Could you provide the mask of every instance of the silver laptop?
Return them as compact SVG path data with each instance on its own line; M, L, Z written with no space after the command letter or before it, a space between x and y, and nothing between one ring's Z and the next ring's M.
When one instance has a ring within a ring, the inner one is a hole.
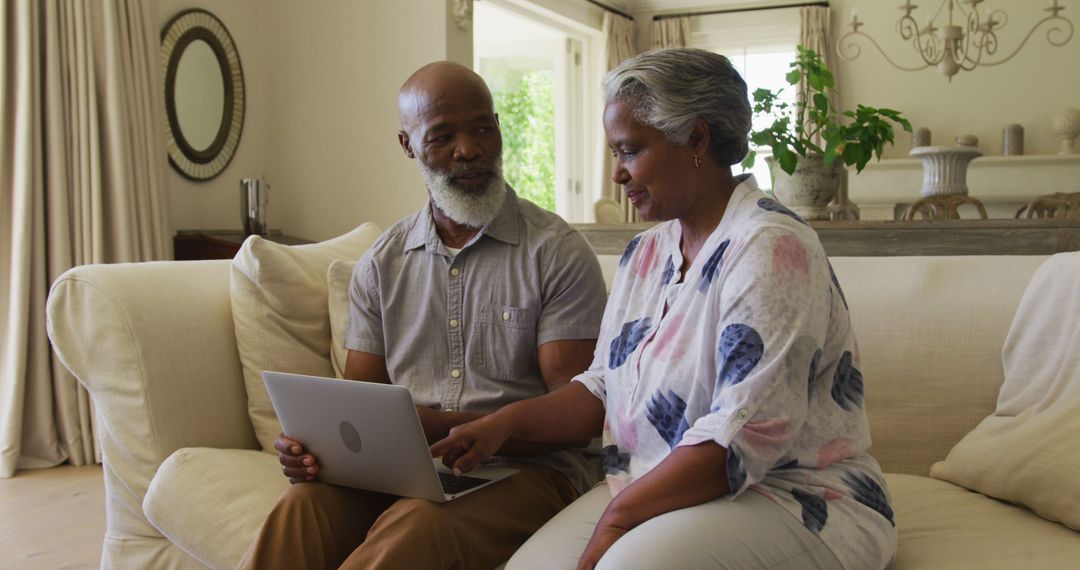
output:
M334 484L406 497L442 502L461 497L514 474L517 470L490 466L481 466L458 478L437 459L432 458L408 388L394 385L265 371L262 376L285 435L302 443L317 459L319 466L319 480Z

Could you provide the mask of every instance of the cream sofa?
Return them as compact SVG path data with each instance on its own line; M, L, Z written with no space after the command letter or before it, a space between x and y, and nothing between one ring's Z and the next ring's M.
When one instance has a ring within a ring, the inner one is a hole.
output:
M52 287L48 307L49 332L59 357L93 395L104 456L108 522L103 551L103 568L141 568L232 567L287 484L273 454L261 452L248 414L242 368L231 311L229 260L82 266L63 274ZM900 537L897 568L1080 568L1080 533L1020 508L928 476L932 464L945 458L955 443L992 411L1003 379L1002 344L1027 282L1046 257L1036 256L833 258L832 263L845 291L858 337L876 455L886 471ZM609 283L618 257L603 255L600 260Z

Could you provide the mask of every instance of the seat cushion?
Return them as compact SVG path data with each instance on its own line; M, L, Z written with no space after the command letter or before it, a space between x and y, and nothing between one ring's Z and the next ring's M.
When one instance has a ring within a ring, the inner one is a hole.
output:
M199 448L183 448L175 452L161 465L153 479L143 502L143 509L147 518L159 532L194 558L211 568L234 568L256 535L263 522L289 484L281 472L277 457L260 451Z
M333 376L326 276L329 265L337 259L356 261L379 236L380 230L373 223L365 223L347 234L319 243L295 246L287 246L253 236L246 241L231 264L231 301L237 346L242 364L250 417L259 443L265 451L274 452L273 441L280 432L280 427L261 377L261 371L272 370L322 376Z
M1080 559L1080 534L1060 524L1048 521L1023 508L999 501L946 482L925 477L901 474L885 474L900 536L896 570L937 568L952 569L1014 570L1020 568L1076 568Z

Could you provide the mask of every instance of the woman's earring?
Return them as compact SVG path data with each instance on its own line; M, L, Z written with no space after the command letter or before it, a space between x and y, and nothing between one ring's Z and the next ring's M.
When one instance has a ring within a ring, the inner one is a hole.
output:
M699 157L696 153L693 156L694 167L698 168L701 166L701 162Z

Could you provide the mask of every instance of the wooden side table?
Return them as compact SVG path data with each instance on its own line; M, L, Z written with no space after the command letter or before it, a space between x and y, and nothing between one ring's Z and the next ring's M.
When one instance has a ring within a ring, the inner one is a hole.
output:
M178 230L174 238L174 259L182 260L230 259L234 257L246 238L242 230ZM262 237L271 241L287 245L297 245L311 243L307 240L283 234L279 231L271 230L269 234Z

